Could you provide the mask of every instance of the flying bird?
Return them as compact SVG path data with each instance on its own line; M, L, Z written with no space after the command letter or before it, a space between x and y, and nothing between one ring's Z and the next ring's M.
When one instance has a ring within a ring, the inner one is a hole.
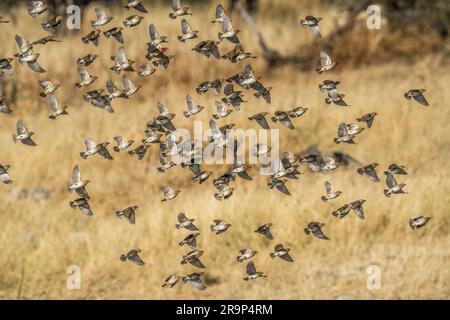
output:
M138 206L131 206L119 211L114 212L119 219L123 218L127 219L130 224L135 224L136 211L138 208Z
M294 261L289 254L290 249L289 248L285 248L282 244L277 244L275 247L273 254L271 251L270 256L272 258L278 257L288 262L294 262Z
M326 201L331 200L336 198L343 192L341 191L336 191L332 184L330 182L326 181L325 180L324 186L326 191L326 195L320 197L323 202L328 202Z
M91 26L95 28L98 27L103 26L110 22L113 18L114 17L109 17L101 10L97 8L95 8L95 12L96 18L95 20L91 20Z
M409 219L409 224L412 230L415 230L423 227L428 223L430 219L433 219L430 217L423 216L419 216L414 218Z
M197 38L197 35L198 31L192 29L188 22L184 19L181 20L181 25L182 35L178 36L177 35L177 39L181 42L185 42L187 40Z
M139 254L143 251L140 249L131 249L129 252L120 256L120 260L124 262L128 260L139 266L145 265L145 263L141 258Z
M407 91L404 95L405 98L409 100L413 99L423 106L429 106L429 104L423 94L423 93L427 91L424 89L414 89Z
M322 19L321 17L317 18L313 16L309 15L310 16L306 16L306 18L300 20L300 25L303 27L309 27L314 36L318 38L321 38L321 35L319 27L319 23Z
M31 137L34 133L28 130L23 121L22 120L18 120L17 125L17 134L12 134L13 142L15 143L19 141L24 144L30 146L36 146L36 144L31 138Z
M81 197L85 199L90 199L89 195L86 190L86 187L90 180L82 180L80 170L78 166L79 165L75 165L72 171L72 176L71 181L67 184L67 188L70 193L74 191Z
M175 19L180 16L189 15L193 15L189 11L190 8L186 6L182 6L181 1L182 0L172 0L172 11L174 12L169 13L169 17L172 19Z
M262 272L257 272L254 264L253 261L249 261L246 267L246 274L247 274L243 279L246 281L256 279L260 277L268 277Z
M10 177L8 173L8 171L10 167L9 165L4 165L0 164L0 182L1 182L5 184L12 184L13 182Z
M316 237L320 239L326 240L330 240L329 239L324 233L323 234L322 227L326 225L324 223L316 222L312 221L314 222L310 222L304 230L304 231L307 235L311 234Z

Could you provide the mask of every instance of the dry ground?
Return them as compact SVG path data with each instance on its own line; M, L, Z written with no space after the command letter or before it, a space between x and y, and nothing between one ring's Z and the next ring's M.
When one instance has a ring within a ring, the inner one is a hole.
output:
M257 167L249 171L256 178L252 182L237 180L235 194L225 202L214 200L212 183L193 185L188 171L176 166L164 175L156 171L157 149L153 147L151 156L140 162L124 153L116 154L113 163L97 157L82 160L79 156L85 137L112 142L112 136L121 135L140 140L146 122L156 115L156 102L160 101L176 112L175 126L190 128L190 123L181 117L186 94L191 94L208 109L198 116L206 124L213 110L214 95L197 96L193 88L203 80L232 75L246 64L231 65L226 61L208 60L190 51L196 42L178 44L174 37L179 33L179 22L167 18L168 8L155 8L137 28L124 31L126 51L130 58L143 63L148 23L154 22L161 34L169 35L169 49L175 56L167 71L160 70L146 80L131 76L142 88L135 97L115 103L116 113L112 115L91 107L80 98L82 91L72 86L77 80L75 59L92 51L102 55L88 70L100 78L89 89L102 87L108 77L121 81L110 69L110 56L118 47L114 40L101 38L99 48L83 44L79 38L90 30L86 24L94 13L91 6L82 31L61 36L63 42L38 48L41 65L49 72L40 76L14 62L16 76L6 79L6 97L17 89L14 114L0 118L0 163L11 165L12 185L0 185L0 298L45 299L181 299L339 299L440 299L449 297L450 270L448 266L450 251L449 223L450 187L447 160L450 155L449 69L437 54L411 64L396 62L356 69L340 67L326 75L298 71L289 66L269 71L260 59L250 61L265 85L274 87L272 104L268 105L244 92L248 103L221 123L235 123L242 127L257 127L245 118L259 111L287 110L293 106L305 106L310 109L302 118L294 120L296 131L281 128L282 150L299 151L314 143L323 150L343 150L363 163L378 162L383 169L393 162L407 166L410 175L401 178L407 185L408 194L387 198L383 196L383 183L374 183L356 174L356 167L342 168L327 174L312 174L303 166L301 179L287 183L292 197L267 189L265 177L258 177ZM207 267L205 277L209 287L204 293L182 283L170 290L161 287L164 278L171 273L186 274L198 270L178 263L187 250L176 245L187 233L173 228L179 211L196 218L201 231L198 244L205 252L202 260ZM292 53L301 44L312 40L311 34L298 26L296 19L304 13L323 9L323 31L327 33L327 18L338 14L323 8L307 7L283 20L265 20L261 28L268 37L279 35L279 48ZM23 13L24 8L14 11L18 25L2 25L0 57L12 56L16 49L14 38L15 33L32 40L44 34L37 22ZM67 193L66 186L74 164L79 164L84 178L92 180L88 186L94 217L86 217L68 206L74 195ZM354 122L356 117L373 110L379 113L372 128L357 136L358 145L336 146L332 140L341 121ZM56 94L61 103L69 106L70 115L51 122L46 100L39 97L37 79L48 79L63 85ZM344 109L325 105L317 85L326 78L338 79L351 107ZM235 261L235 256L241 247L249 247L260 252L253 258L257 267L269 277L249 282L242 281L246 266ZM200 33L200 39L215 38L218 28L209 23L214 11L212 6L187 18ZM343 204L358 199L365 199L366 221L352 215L338 221L329 213ZM35 133L36 149L14 144L10 138L20 117ZM304 225L313 220L325 222L330 241L312 239L303 233ZM431 107L425 108L402 98L406 89L425 87ZM66 290L66 267L78 264L82 273L81 290ZM114 211L134 204L139 206L136 226L115 219ZM143 248L142 258L148 263L141 267L119 261L119 255L134 247ZM292 248L293 264L270 259L269 253L277 242ZM381 268L381 290L368 290L366 270L372 264ZM325 179L344 192L338 199L325 204L320 199ZM245 24L235 17L246 49L259 54L255 41ZM169 184L183 191L175 200L161 204L159 187L163 184ZM214 218L222 218L233 225L228 232L215 237L208 228ZM408 227L408 218L426 214L434 219L422 230L414 232ZM272 222L275 241L269 241L252 231L265 222ZM52 190L49 199L37 200L33 190L40 187ZM130 13L111 10L115 25ZM211 168L217 177L220 169Z

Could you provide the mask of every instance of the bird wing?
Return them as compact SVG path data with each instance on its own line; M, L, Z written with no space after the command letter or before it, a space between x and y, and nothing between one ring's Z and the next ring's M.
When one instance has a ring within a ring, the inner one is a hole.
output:
M116 58L119 63L124 63L129 60L127 60L125 52L124 47L120 47L118 50L118 54Z
M286 261L290 262L294 262L291 256L287 253L285 254L280 256L280 258Z
M250 64L247 64L244 68L243 75L247 78L254 77L254 73L253 69Z
M172 0L172 7L173 11L177 11L181 9L182 8L181 3L181 1L179 0Z
M122 79L123 81L123 85L126 91L130 91L135 89L136 87L126 75L124 75Z
M44 69L38 64L36 60L35 61L27 62L28 67L34 71L38 73L44 73L45 71L45 69Z
M178 218L179 223L182 223L188 220L186 216L185 217L185 213L179 213L177 218Z
M145 263L139 256L137 253L134 253L130 255L129 254L128 259L131 261L137 264L138 265L144 265Z
M150 24L149 27L149 33L151 40L154 40L159 38L160 37L158 32L157 31L155 26L153 25L155 24Z
M46 89L48 88L53 84L49 81L41 81L40 79L39 84L43 89Z
M262 117L258 117L255 119L260 126L264 129L269 130L270 128L266 119L265 116L260 116Z
M340 124L338 128L338 132L337 130L338 137L343 137L347 135L347 127L345 123L340 123Z
M16 34L15 39L18 46L20 52L24 52L28 50L30 47L27 41L22 38L22 37Z
M169 113L168 109L162 104L159 102L157 102L157 105L160 115L165 115Z
M215 101L215 105L217 109L217 113L220 114L225 114L227 111L226 105L221 101Z
M77 165L73 168L72 175L72 183L75 183L81 181L81 176L80 171L78 165Z
M312 26L311 29L311 30L315 37L316 36L317 38L321 38L321 35L320 30L318 25L314 25L316 26Z
M422 105L426 106L430 106L429 105L426 99L423 95L424 94L420 93L416 95L415 94L414 99Z
M295 129L289 117L283 117L280 121L281 124L290 129Z
M111 94L117 91L117 88L111 79L108 79L106 83L106 87L107 91Z
M86 71L83 65L78 65L77 68L77 70L80 76L82 82L87 81L91 78L90 74Z
M197 231L199 230L195 225L191 223L192 224L190 224L184 228L188 229L187 230L193 231Z
M206 288L206 287L202 282L200 279L194 279L189 282L191 283L199 290L205 290Z
M393 175L391 174L387 174L386 179L386 184L388 188L392 188L397 185L397 183Z
M113 158L106 147L102 147L99 151L99 154L105 158L110 160L114 159Z
M255 274L256 273L256 269L254 264L253 261L252 261L248 262L248 263L246 267L246 273L249 275Z
M334 190L334 189L331 183L327 181L326 180L324 184L326 191L326 193L329 194L333 192Z
M362 219L365 219L364 210L362 206L363 205L358 205L351 208L353 209L353 210L358 217Z
M276 188L283 193L290 196L291 195L288 189L284 183L280 184L278 184Z
M92 151L96 149L97 145L96 145L95 141L89 138L88 137L85 141L85 144L88 151Z
M56 96L53 94L52 93L49 97L49 105L52 112L57 112L60 108L56 99Z
M230 83L227 83L224 88L224 94L227 96L233 93L234 91L233 85L230 81Z
M228 16L224 16L223 21L223 32L233 32L234 30L232 25L231 20Z
M194 259L193 259L189 261L189 263L199 268L206 268L198 258Z
M96 19L99 20L106 19L106 14L105 16L104 12L97 8L95 8Z
M83 186L82 188L78 188L75 190L78 195L83 198L88 199L90 198L87 192Z
M188 22L184 19L182 20L181 21L181 25L182 33L185 34L192 32L192 30Z
M372 128L371 127L374 121L375 116L374 118L374 116L370 116L367 120L367 122L366 120L368 128Z
M215 14L216 18L221 18L225 16L225 11L222 5L220 4L218 4L216 8Z
M23 134L27 132L26 126L25 125L22 120L19 120L17 123L17 133L19 134Z
M273 238L273 236L270 230L265 230L262 232L260 232L268 238L268 239L272 240Z
M216 122L212 119L210 119L209 124L210 129L214 132L213 133L218 131L219 129L219 127Z
M124 144L128 141L127 140L125 137L121 136L118 136L114 137L114 139L117 143L119 146Z
M329 240L329 239L323 232L320 228L317 228L313 231L313 235L320 239Z
M197 106L193 99L190 95L187 95L186 98L187 105L189 110L191 111L195 110Z
M376 171L373 167L370 167L366 172L366 173L369 178L375 182L378 182L379 180L379 178Z
M21 141L25 144L29 146L36 146L36 143L30 138L25 138L27 139L24 139Z
M282 244L277 244L275 247L274 251L276 252L285 250Z
M324 67L330 65L331 65L331 60L327 53L326 53L323 51L321 51L320 54L320 62L322 67Z

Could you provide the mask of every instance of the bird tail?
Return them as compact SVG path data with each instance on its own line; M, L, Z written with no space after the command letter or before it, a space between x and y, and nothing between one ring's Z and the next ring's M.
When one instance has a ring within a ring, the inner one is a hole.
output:
M272 259L275 258L275 253L270 253L270 256Z
M239 256L237 256L236 259L238 262L242 262L243 261L241 257Z
M166 172L165 171L165 169L161 167L158 167L157 170L162 173Z
M181 224L177 224L175 225L176 229L180 229L181 228Z
M320 74L323 72L321 69L316 69L316 72Z
M169 17L172 19L176 19L176 15L173 13L169 13Z
M322 196L321 199L323 202L327 202L327 198L324 196Z
M55 115L51 114L53 115L51 115L47 118L52 119L54 119L52 120L56 119Z
M305 234L309 235L310 234L310 230L308 228L304 228L304 230Z
M301 19L300 21L300 25L303 27L305 27L304 22L305 24L305 20Z
M121 218L122 215L123 217L123 213L119 212L121 211L116 211L115 213L117 217L117 218Z
M12 137L15 144L18 140L17 137L17 135L16 134L12 134Z
M222 32L218 32L218 37L221 42L223 39L223 33Z
M118 146L114 146L113 149L115 152L119 152L120 150Z
M275 117L271 117L271 119L274 123L277 122L277 118Z
M390 197L390 194L388 189L384 189L384 194L386 197Z
M337 144L340 144L341 141L337 138L334 138L334 142Z
M182 42L185 42L185 39L182 38L182 36L177 36L177 39Z
M120 260L124 262L125 262L127 258L125 257L127 256L122 254L120 257Z
M249 279L247 276L243 278L243 280L248 281Z
M85 152L80 152L80 154L81 158L86 159L87 159L87 156L83 153Z
M184 116L187 118L191 117L190 116L190 114L188 112L184 111L183 112Z
M88 42L87 38L86 37L82 37L81 39L83 43L87 44Z

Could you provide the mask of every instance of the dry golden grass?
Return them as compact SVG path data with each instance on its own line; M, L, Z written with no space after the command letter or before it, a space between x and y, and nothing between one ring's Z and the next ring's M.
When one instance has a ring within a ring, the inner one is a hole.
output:
M258 177L257 168L252 168L253 182L237 180L235 194L222 203L214 199L211 181L201 185L192 185L190 172L176 166L164 175L157 171L157 148L153 147L151 156L139 161L124 153L116 154L112 163L97 157L82 160L79 156L85 137L112 142L112 137L122 135L138 140L142 137L146 122L156 115L156 102L160 101L176 112L175 126L191 128L191 124L180 116L188 93L208 108L198 116L206 126L213 109L214 95L197 96L193 88L203 80L232 75L246 64L231 65L226 61L207 60L191 51L196 41L180 45L175 38L179 31L179 20L170 21L167 8L152 8L148 17L136 28L124 31L126 53L131 59L144 63L148 23L154 22L161 34L170 36L169 50L175 57L167 71L160 70L148 79L131 78L144 87L128 101L115 101L115 114L108 114L89 105L81 99L81 91L73 86L77 79L75 59L92 51L102 54L87 70L100 78L88 89L101 88L109 76L117 82L121 79L111 72L109 57L118 47L114 40L101 38L99 48L83 44L79 38L88 32L87 22L94 13L89 7L82 32L67 33L61 44L51 44L38 48L40 63L48 72L40 76L14 61L15 77L6 79L6 98L16 83L17 93L12 116L1 116L0 163L11 165L12 185L0 185L1 221L0 244L0 298L17 299L21 285L20 299L199 299L329 299L342 298L365 299L440 299L449 297L449 223L450 189L447 159L450 155L449 67L435 63L442 57L433 55L409 65L398 62L358 69L340 67L326 75L297 71L289 66L269 71L260 59L250 61L265 85L274 87L272 104L268 105L244 91L248 103L221 123L235 123L242 127L257 127L245 118L261 110L274 111L300 105L311 108L303 117L294 121L297 131L281 128L282 149L297 152L315 143L322 150L343 150L364 163L378 162L383 169L393 162L407 166L410 175L403 177L408 194L387 198L383 196L383 183L376 184L356 174L356 167L342 168L327 174L311 174L304 166L300 180L287 182L293 196L287 197L266 187L266 177ZM188 233L173 228L179 211L196 218L201 231L199 246L205 251L202 260L206 266L207 291L200 292L191 286L179 284L171 290L160 288L164 278L171 273L185 274L199 270L179 263L187 249L178 247L178 242ZM319 12L324 19L323 31L327 32L327 18L338 14L321 7L306 7L309 2L287 2L282 4L296 13L287 15L283 22L260 15L261 26L266 37L278 37L280 50L292 52L302 44L313 40L310 33L298 27L297 14ZM2 26L0 57L10 57L16 50L14 34L33 40L44 34L36 21L24 13L24 8L12 12L20 23ZM74 164L79 164L84 178L92 181L88 186L94 217L86 217L69 207L68 202L75 197L65 190ZM341 121L355 121L356 117L373 110L379 113L372 128L358 136L358 145L335 145L332 140ZM47 100L38 97L38 79L48 79L63 85L56 94L61 103L69 106L69 116L53 121L48 119ZM351 107L344 109L325 105L317 85L327 78L338 79ZM242 246L260 251L254 258L257 268L266 273L268 278L244 282L245 264L236 263L235 256ZM213 6L188 18L194 28L200 30L199 39L216 39L218 27L208 23L214 12ZM366 221L351 216L338 221L329 214L343 203L365 198ZM35 134L36 148L12 144L11 137L18 119L22 119ZM331 241L312 239L303 233L304 225L313 220L324 222ZM403 98L403 91L425 86L431 107L424 108ZM235 22L246 50L261 54L250 31L236 15ZM119 255L134 247L143 248L142 258L148 263L141 267L119 261ZM269 253L277 242L292 248L293 264L270 259ZM82 273L80 290L68 290L66 267L78 264ZM377 264L381 269L381 290L368 290L366 268ZM115 219L114 211L138 204L137 225ZM331 181L344 194L325 205L320 201L325 180ZM161 204L159 188L164 183L183 190L175 200ZM214 218L222 218L234 225L225 233L216 237L207 229ZM412 232L408 225L408 218L426 214L434 218L423 230ZM258 225L272 221L275 240L271 242L252 232ZM48 200L36 201L30 193L41 186L53 190ZM130 13L111 9L115 25ZM18 198L21 189L30 191L26 198ZM274 5L274 1L264 1L263 5Z

